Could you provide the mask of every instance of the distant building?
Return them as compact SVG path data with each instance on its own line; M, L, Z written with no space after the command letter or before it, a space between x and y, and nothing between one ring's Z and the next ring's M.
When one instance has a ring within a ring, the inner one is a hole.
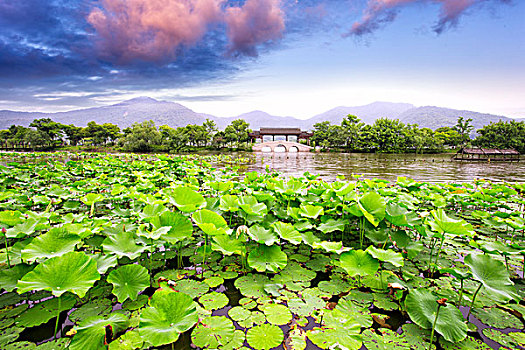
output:
M461 148L453 157L454 160L477 161L520 161L520 153L513 149L498 149L476 148Z
M313 133L303 131L299 128L281 128L261 127L259 131L254 131L248 134L252 143L258 143L275 141L279 141L298 142L301 140L306 140L306 144L309 145L310 143L310 139L313 135Z

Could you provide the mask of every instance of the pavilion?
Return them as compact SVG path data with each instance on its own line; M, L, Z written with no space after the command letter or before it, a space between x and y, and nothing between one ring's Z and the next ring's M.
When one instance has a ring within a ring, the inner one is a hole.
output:
M303 131L299 128L281 128L261 127L259 131L254 131L248 134L252 143L257 143L277 141L299 142L301 140L306 140L306 144L309 145L310 143L310 139L313 135L313 133Z

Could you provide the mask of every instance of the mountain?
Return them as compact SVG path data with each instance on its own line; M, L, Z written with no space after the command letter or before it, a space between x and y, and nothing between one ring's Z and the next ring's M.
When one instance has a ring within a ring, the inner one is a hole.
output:
M463 110L459 110L430 106L425 106L411 109L400 114L397 118L405 124L417 124L421 127L427 127L433 130L446 126L453 127L456 123L459 116L463 117L465 119L472 118L473 136L475 136L474 131L493 122L506 121L514 120L519 121L523 119L514 119L506 117Z
M379 102L375 102L367 105L354 107L346 107L340 106L308 119L307 127L311 129L316 122L329 121L333 124L340 124L343 119L346 115L351 114L358 116L362 121L368 124L373 124L376 119L383 117L387 117L395 120L401 114L415 107L413 105L404 103Z
M136 122L141 122L147 120L153 120L157 126L164 125L168 125L172 127L178 127L190 124L201 124L205 121L205 117L180 104L166 101L158 101L154 99L146 97L139 97L116 104L107 106L76 110L66 112L50 113L17 112L7 111L0 111L0 129L6 129L12 124L28 126L33 119L42 118L49 118L57 122L64 124L73 124L79 126L86 126L89 121L94 121L99 124L106 123L112 123L117 125L121 128L129 127Z
M255 130L261 127L299 127L305 130L311 130L314 124L323 121L329 121L333 124L340 124L345 115L352 114L357 116L367 124L372 124L377 118L386 117L393 119L399 119L405 123L416 123L423 127L434 129L444 126L455 126L458 117L473 118L472 124L476 130L492 122L513 120L506 117L467 111L436 107L415 107L410 104L403 103L375 102L364 106L348 107L340 106L305 120L289 117L274 116L262 111L252 111L235 117L223 118L196 112L180 104L166 101L160 101L147 97L140 97L124 101L113 105L55 113L0 111L0 129L7 129L12 124L27 126L35 119L42 118L48 118L64 124L73 124L79 126L86 126L89 121L94 121L99 124L108 123L117 124L121 129L130 126L134 123L152 119L157 126L166 125L173 127L178 127L190 124L201 124L208 118L215 121L219 129L223 129L234 120L240 118L245 120L250 124L250 128Z

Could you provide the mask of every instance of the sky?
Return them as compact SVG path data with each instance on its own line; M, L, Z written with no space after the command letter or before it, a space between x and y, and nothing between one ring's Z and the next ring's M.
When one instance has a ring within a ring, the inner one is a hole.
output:
M263 110L274 115L307 118L338 106L357 106L379 101L412 103L417 106L431 105L525 118L525 1L513 0L254 0L238 1L216 0L0 0L0 109L52 112L107 105L142 96L180 103L198 112L222 116L234 116L254 110Z

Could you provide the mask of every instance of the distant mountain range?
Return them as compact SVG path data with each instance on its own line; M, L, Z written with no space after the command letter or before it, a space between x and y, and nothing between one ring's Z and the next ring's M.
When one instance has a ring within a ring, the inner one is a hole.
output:
M31 112L21 112L5 110L0 111L0 129L6 129L13 124L27 126L35 119L42 118L48 118L64 124L72 124L85 127L90 120L99 123L113 123L122 128L129 127L134 123L152 119L157 126L166 125L173 127L178 127L190 124L201 124L208 118L215 121L219 129L223 129L233 120L241 118L247 121L252 129L258 129L262 127L299 127L305 130L312 129L314 124L323 121L329 121L333 124L340 124L343 118L348 114L354 114L367 124L372 124L377 118L386 117L392 119L398 119L404 123L417 124L423 127L434 129L444 126L455 126L458 117L472 118L472 124L476 130L492 122L513 120L507 117L438 107L417 107L405 103L375 102L364 106L348 107L340 106L305 120L289 117L274 116L262 111L254 111L234 117L224 118L206 114L198 113L178 103L157 100L147 97L139 97L116 104L107 106L53 113Z

